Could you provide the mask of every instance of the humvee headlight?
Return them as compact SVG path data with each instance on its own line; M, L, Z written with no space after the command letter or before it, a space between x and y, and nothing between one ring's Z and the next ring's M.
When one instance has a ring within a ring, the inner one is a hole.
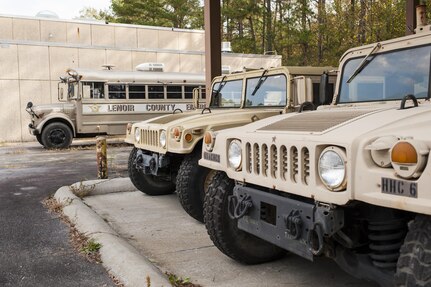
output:
M179 127L174 127L171 131L172 135L175 139L175 140L179 142L181 138L181 128Z
M159 143L162 148L165 148L166 146L166 139L167 139L166 135L166 131L164 130L163 129L160 133L159 138Z
M241 142L238 140L232 140L230 144L229 143L228 154L228 158L229 166L234 169L236 170L240 170L241 169L242 159L242 151Z
M207 151L211 152L213 149L215 142L215 136L214 132L210 131L207 131L204 135L204 145Z
M140 129L138 128L136 128L134 133L135 137L135 141L139 143L140 141L140 134L141 136L140 132Z
M396 136L385 136L376 139L369 145L365 147L365 149L370 150L371 157L375 164L383 168L387 168L391 166L391 157L390 150L395 143L399 140Z
M319 158L318 167L319 174L320 178L326 187L332 191L339 191L344 189L346 185L346 158L345 153L340 147L331 146L324 149Z
M416 178L420 176L425 167L429 150L426 144L422 142L414 140L401 140L394 145L391 150L391 161L392 165L395 170L397 175L403 178Z

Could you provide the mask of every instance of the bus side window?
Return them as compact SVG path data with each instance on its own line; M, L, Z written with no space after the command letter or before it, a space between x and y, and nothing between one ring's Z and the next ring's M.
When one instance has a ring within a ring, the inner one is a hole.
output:
M129 99L145 99L145 85L129 85Z
M192 99L193 97L193 89L198 88L197 86L184 86L184 89L185 99Z
M122 84L118 84L112 85L110 84L108 87L109 95L109 99L126 99L126 85Z
M102 82L82 82L82 94L83 98L88 99L97 99L104 98L104 83Z
M151 85L153 86L148 86L148 99L164 99L164 86L162 85Z
M167 86L167 99L182 99L182 86Z
M206 99L206 87L204 86L200 86L201 92L201 97L202 99Z

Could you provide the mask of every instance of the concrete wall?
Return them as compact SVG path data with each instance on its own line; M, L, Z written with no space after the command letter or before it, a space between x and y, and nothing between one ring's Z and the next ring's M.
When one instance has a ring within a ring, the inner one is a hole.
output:
M28 100L38 105L57 102L57 84L59 76L63 75L67 68L89 68L100 69L102 65L114 65L116 70L132 71L136 65L145 62L161 62L165 64L165 71L172 72L204 73L205 64L204 43L204 32L199 30L188 30L157 27L72 21L0 15L0 142L35 140L28 133L29 116L24 109ZM281 56L268 56L230 53L222 55L222 65L230 65L231 71L240 70L244 67L253 68L281 66Z

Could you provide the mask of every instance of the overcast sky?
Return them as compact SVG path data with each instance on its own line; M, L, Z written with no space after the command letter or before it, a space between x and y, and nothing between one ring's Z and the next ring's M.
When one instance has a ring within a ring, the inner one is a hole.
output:
M92 7L98 9L106 9L110 6L111 0L0 0L0 14L7 14L23 16L35 16L39 12L43 10L48 10L56 13L60 19L71 19L79 16L79 11L85 7Z

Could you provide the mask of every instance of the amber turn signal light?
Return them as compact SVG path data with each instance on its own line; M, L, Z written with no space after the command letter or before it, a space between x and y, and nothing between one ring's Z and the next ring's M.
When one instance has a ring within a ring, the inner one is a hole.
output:
M206 132L204 136L204 143L208 145L210 145L212 142L212 137L211 133L207 132Z
M404 164L416 164L418 161L418 157L417 152L414 146L411 144L407 142L400 142L396 144L395 144L393 148L392 149L391 158L392 162Z
M185 142L190 142L194 139L193 138L192 134L188 133L186 135L185 133L184 139L187 141Z

